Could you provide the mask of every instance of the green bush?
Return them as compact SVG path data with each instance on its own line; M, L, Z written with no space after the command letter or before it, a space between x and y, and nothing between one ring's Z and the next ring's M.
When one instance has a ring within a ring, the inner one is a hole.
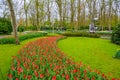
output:
M120 59L120 51L119 49L116 53L115 58L116 58Z
M89 29L89 26L79 26L79 30Z
M18 32L24 32L25 30L25 26L19 26L18 28Z
M120 45L120 24L118 24L114 30L113 29L111 41L116 44Z
M15 39L12 37L10 38L4 38L0 39L0 44L4 44L15 43Z
M36 32L34 33L30 33L26 35L20 36L19 39L21 41L32 38L43 36L47 35L47 33Z
M67 32L62 34L63 36L76 37L80 37L78 36L84 37L88 37L99 38L100 36L101 35L91 33L83 32Z
M112 32L108 31L98 31L95 33L102 35L112 35Z
M12 26L10 21L4 18L0 18L0 34L10 34L12 31Z
M47 35L47 33L45 32L33 32L35 33L26 34L28 35L19 36L19 40L22 41L26 40L27 39L36 38L34 37L39 37ZM8 38L4 38L0 39L0 44L14 44L15 43L15 39L12 37Z
M35 26L29 26L24 29L26 30L33 30L33 31L37 30L37 27Z

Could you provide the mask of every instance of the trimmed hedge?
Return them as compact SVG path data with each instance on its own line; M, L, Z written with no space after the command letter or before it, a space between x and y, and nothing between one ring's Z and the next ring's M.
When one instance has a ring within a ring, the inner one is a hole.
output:
M74 37L80 37L78 36L83 37L88 37L99 38L101 36L98 34L93 33L81 32L67 32L62 34L63 36Z
M116 44L120 45L120 24L118 24L114 30L113 29L111 41Z
M15 38L11 37L9 38L1 38L0 40L0 44L10 44L15 43Z
M26 35L20 36L19 35L19 40L22 41L27 39L36 38L34 37L39 37L47 35L47 33L45 32L33 32L35 33L30 33ZM4 38L0 39L0 44L14 44L15 43L15 39L12 37L8 37L10 38Z
M112 35L112 32L106 31L99 31L95 33L98 33L96 34L103 35Z

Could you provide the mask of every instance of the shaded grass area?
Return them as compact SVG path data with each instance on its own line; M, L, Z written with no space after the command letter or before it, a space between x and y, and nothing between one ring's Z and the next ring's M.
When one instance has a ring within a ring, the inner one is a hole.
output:
M116 59L113 58L113 57L115 54L118 48L119 50L120 48L120 46L116 45L111 43L110 40L98 39L94 38L78 37L67 37L69 38L59 41L58 44L59 48L69 56L72 56L77 62L81 61L85 64L87 65L85 66L89 66L93 69L96 69L104 73L109 77L110 76L118 78L120 78L120 60Z
M0 45L0 68L5 79L6 80L6 76L8 71L9 70L12 58L12 56L18 55L17 54L17 53L22 47L23 46L27 43L38 39L40 38L34 38L32 39L26 40L22 42L21 43L20 45L10 44L8 44ZM4 80L2 78L1 72L0 75L0 80Z

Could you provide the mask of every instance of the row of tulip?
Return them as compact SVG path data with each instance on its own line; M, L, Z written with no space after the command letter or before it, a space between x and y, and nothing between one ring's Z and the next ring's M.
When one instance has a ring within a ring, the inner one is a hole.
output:
M85 68L82 62L78 63L75 62L71 59L73 58L68 58L58 47L57 49L56 43L58 39L63 38L62 36L57 36L53 37L43 38L27 44L20 50L18 56L14 56L11 65L11 69L9 71L7 79L10 80L107 80L107 77L103 74L102 74L97 70L93 70L89 67ZM115 80L114 78L113 80Z

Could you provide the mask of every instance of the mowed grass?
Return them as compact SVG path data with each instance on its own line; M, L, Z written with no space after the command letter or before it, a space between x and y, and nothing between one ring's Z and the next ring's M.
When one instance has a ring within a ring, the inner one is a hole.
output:
M29 42L39 39L40 37L39 38L27 39L29 40L22 41L20 45L10 44L0 45L0 70L1 70L3 75L5 79L6 80L7 73L10 67L10 65L12 60L12 56L13 56L17 55L18 51L26 44ZM0 74L0 80L4 80L2 78L1 71Z
M120 48L120 46L116 45L111 43L110 40L101 39L97 38L93 38L79 37L69 37L66 39L60 40L58 43L58 47L69 56L71 56L75 59L74 60L78 62L81 61L87 66L85 67L89 66L93 69L97 69L98 70L102 73L105 73L108 77L112 76L113 77L120 78L120 60L116 59L113 58L113 57L115 54L118 48L119 50Z

